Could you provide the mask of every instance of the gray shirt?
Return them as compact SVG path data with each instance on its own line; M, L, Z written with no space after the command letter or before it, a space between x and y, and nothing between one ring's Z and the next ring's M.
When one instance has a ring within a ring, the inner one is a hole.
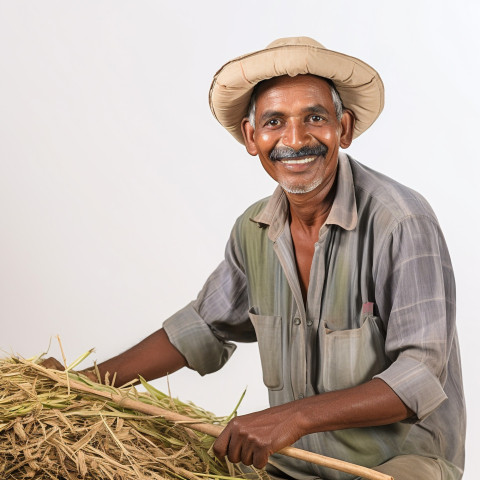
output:
M165 322L164 327L171 341L185 357L190 367L203 375L220 369L236 348L234 342L258 341L264 380L272 406L321 393L355 386L376 377L385 381L415 414L415 418L385 426L322 432L303 437L294 446L366 466L376 466L397 455L414 454L439 458L450 479L461 478L464 460L465 414L459 353L455 322L455 283L448 251L436 217L425 199L415 192L340 153L335 198L329 215L319 234L312 263L306 307L301 294L289 225L288 201L280 186L272 196L253 205L237 220L226 248L225 259L208 279L197 299ZM347 479L349 475L275 454L270 460L276 467L295 478Z

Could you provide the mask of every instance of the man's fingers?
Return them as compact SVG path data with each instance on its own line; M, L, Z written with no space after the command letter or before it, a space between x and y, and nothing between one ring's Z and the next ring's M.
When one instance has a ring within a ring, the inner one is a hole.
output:
M221 459L227 457L230 462L235 463L242 462L248 465L249 464L244 462L244 458L242 458L242 442L236 432L232 429L230 425L228 425L219 436L214 444L213 449L216 456Z
M241 462L247 465L252 465L256 468L260 469L265 467L272 452L270 443L264 440L257 438L252 438L250 437L243 442L241 452Z
M242 455L242 448L246 448L245 442L246 438L243 434L244 427L240 419L236 417L229 422L217 440L221 440L220 446L223 456L227 456L229 461L233 463L243 462Z
M49 357L41 362L40 365L44 367L44 368L62 371L66 369L57 359L53 357ZM74 371L74 373L80 373L87 377L87 378L93 382L98 382L100 381L97 376L94 370L90 368L91 369L87 369L80 371Z
M230 435L227 451L227 456L229 461L233 463L237 463L241 462L247 464L243 460L242 455L242 451L243 443L237 435Z
M222 459L226 457L233 463L241 462L246 465L252 465L256 468L263 468L267 463L270 455L283 447L293 443L300 437L296 434L295 427L290 424L291 416L286 419L286 412L269 409L268 410L234 418L228 424L215 442L213 449L217 457Z
M218 437L215 442L213 446L213 450L216 457L222 459L224 459L226 455L227 457L227 452L229 441L229 433L227 432L228 426L227 426Z
M213 449L216 456L221 459L227 457L230 462L235 463L241 462L245 465L252 465L256 468L262 468L267 464L271 451L270 445L265 443L258 439L254 439L249 435L245 433L242 436L242 429L238 422L232 421L223 431L219 436L214 444Z
M86 370L82 370L78 373L80 373L85 376L90 380L97 383L100 382L94 370L90 369L84 369Z
M245 465L249 466L253 464L253 450L248 447L249 446L244 446L244 448L242 448L241 456L241 460L240 461Z
M270 454L268 451L260 449L256 449L253 453L252 464L255 468L260 469L264 468L268 462L268 461Z
M63 371L65 369L63 365L55 358L54 357L50 357L42 361L40 365L48 369L51 369Z

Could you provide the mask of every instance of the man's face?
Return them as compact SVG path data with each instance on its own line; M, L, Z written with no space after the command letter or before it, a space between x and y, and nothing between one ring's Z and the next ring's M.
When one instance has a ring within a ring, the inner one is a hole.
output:
M351 143L353 128L353 115L347 111L339 122L337 118L329 85L324 79L311 75L300 75L295 77L282 76L264 82L257 91L255 119L255 128L245 119L242 125L247 151L253 155L258 155L267 173L282 186L285 191L291 194L303 194L320 191L325 185L330 185L335 177L339 147L347 148Z

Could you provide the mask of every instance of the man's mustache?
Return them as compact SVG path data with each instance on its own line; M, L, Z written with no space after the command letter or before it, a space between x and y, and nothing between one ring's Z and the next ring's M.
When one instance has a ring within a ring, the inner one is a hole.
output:
M308 156L326 156L328 151L328 147L322 143L317 144L319 145L311 146L306 146L299 148L301 149L296 150L291 147L283 146L276 147L270 152L269 157L271 161L279 161L285 159L291 159Z

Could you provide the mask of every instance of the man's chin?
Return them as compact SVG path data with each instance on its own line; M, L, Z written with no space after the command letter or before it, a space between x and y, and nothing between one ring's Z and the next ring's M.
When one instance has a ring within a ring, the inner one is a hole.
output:
M298 184L294 185L286 183L280 183L280 185L285 192L291 194L296 194L300 195L309 193L317 188L321 184L323 179L319 179L309 184L303 185Z

